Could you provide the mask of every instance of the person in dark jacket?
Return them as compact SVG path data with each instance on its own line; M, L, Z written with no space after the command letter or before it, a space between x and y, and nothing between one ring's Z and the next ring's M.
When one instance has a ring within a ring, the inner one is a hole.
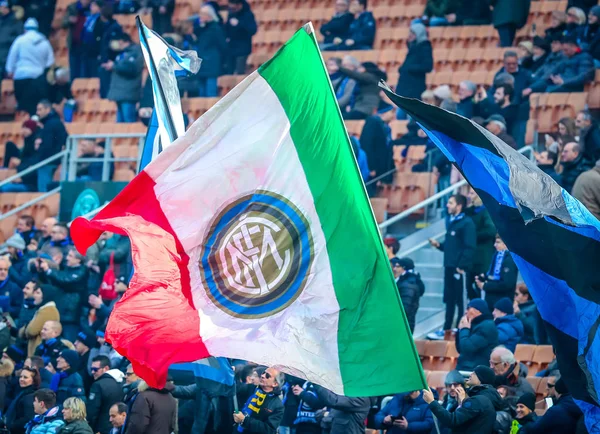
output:
M4 77L5 67L10 47L16 38L23 33L23 24L20 20L16 18L10 7L10 4L8 0L2 0L0 3L0 79Z
M127 417L126 427L124 433L127 434L169 434L175 431L177 416L177 408L176 401L168 390L151 388L143 381L138 386L139 393L135 399Z
M362 434L366 431L364 422L368 415L370 409L374 403L374 398L364 397L348 397L338 395L320 386L315 385L315 391L321 402L329 408L329 415L331 419L331 425L330 434Z
M396 90L399 95L411 98L415 98L419 99L421 95L426 89L426 75L433 70L433 55L431 42L428 39L427 30L423 24L415 23L410 26L409 35L407 41L408 47L408 51L405 59L398 71L400 75Z
M17 319L20 311L23 299L23 292L20 288L9 276L9 270L11 266L11 262L5 257L0 257L0 300L3 304L3 310L8 313L10 313L13 319Z
M246 0L232 0L228 2L229 12L228 17L225 27L225 33L227 44L227 74L245 74L247 59L252 51L252 37L257 33L257 26L255 18L250 6Z
M62 403L63 407L62 412L65 423L66 424L56 431L56 434L93 434L92 429L86 421L86 407L84 401L77 397L70 397Z
M50 157L61 151L65 145L68 134L65 127L58 114L53 110L51 102L45 99L40 101L37 105L36 113L40 120L43 126L42 130L40 134L41 142L38 149L38 157L40 161ZM38 191L43 192L48 191L48 185L52 180L53 175L58 165L58 160L38 169Z
M518 276L518 270L506 246L498 234L496 237L494 246L496 250L488 269L487 274L476 276L476 284L480 291L485 294L485 300L492 311L496 302L502 298L513 298Z
M451 24L451 14L453 17L455 23L460 1L455 0L428 0L425 7L422 18L418 18L415 22L426 23L431 27L438 26L445 26Z
M554 389L557 400L555 404L547 410L545 414L532 423L523 426L518 434L560 434L572 432L582 414L580 409L573 399L573 398L562 378L556 382Z
M34 392L39 388L40 382L40 375L37 369L24 367L21 371L19 379L19 388L16 397L13 399L6 412L4 418L6 426L11 434L25 434L25 426L27 422L34 418L35 415L33 406L34 396Z
M580 145L574 142L569 142L564 145L561 155L561 163L562 167L561 180L561 187L570 194L577 178L580 174L592 168L592 165L589 161L585 160L582 155Z
M194 36L196 40L195 44L198 55L202 60L202 67L196 77L198 81L198 97L214 97L218 96L217 80L221 73L221 66L227 52L227 46L225 34L219 22L215 10L211 6L205 5L200 8L200 15L201 23L194 31Z
M529 94L525 95L523 91L528 88L529 88L532 83L531 72L526 69L519 66L518 52L509 50L504 53L503 60L503 66L495 75L493 85L486 94L493 97L495 93L495 88L503 84L512 84L514 97L511 101L515 104L520 105ZM507 74L508 74L514 78L514 82L510 83L502 80L500 78Z
M380 176L389 171L392 167L391 129L389 123L395 118L395 113L392 106L388 105L378 111L377 115L368 117L361 133L360 140L361 147L366 154L371 176L371 179ZM380 181L390 183L390 179L385 178Z
M91 330L86 330L78 333L77 338L74 343L75 350L78 352L80 359L78 371L83 380L86 393L86 397L88 395L92 384L94 382L94 378L91 374L89 367L91 364L89 359L91 354L91 350L99 347L95 333Z
M69 56L69 67L71 79L81 78L85 77L85 68L84 47L82 38L83 34L83 29L88 16L90 15L90 0L78 0L68 5L62 21L62 28L68 29L67 40L67 45Z
M525 393L536 393L526 378L528 373L526 366L516 361L513 352L504 347L496 347L489 356L489 366L494 369L495 377L494 384L496 387L501 386L507 386L514 390L516 396L518 397Z
M587 110L583 110L577 114L575 121L576 125L579 130L579 145L584 158L588 163L593 164L600 159L600 129L592 117L590 112Z
M441 406L435 399L430 389L423 391L423 399L428 404L431 411L438 420L439 426L451 429L453 433L476 434L492 434L496 419L496 410L494 404L500 402L501 398L493 387L489 385L490 378L493 382L493 373L488 367L482 365L475 367L465 385L470 387L466 390L461 387L456 388L459 405L454 411L449 411Z
M551 52L551 45L549 41L545 39L538 36L534 36L532 43L533 47L532 50L533 52L528 63L522 65L527 69L534 75L543 67L547 60Z
M283 374L270 366L261 374L259 385L247 400L242 410L233 414L234 421L239 427L238 431L246 433L259 434L275 434L283 417L284 407L279 397L276 393L285 382L285 378Z
M489 357L493 350L498 344L498 332L488 308L487 303L481 299L474 299L469 302L466 313L462 318L458 327L458 332L456 336L456 349L459 354L456 369L461 370L471 370L476 366L489 364Z
M593 57L596 68L600 67L600 6L596 5L590 9L588 16L588 24L580 28L578 36L580 41L581 48L589 53Z
M537 344L537 319L539 314L526 285L522 283L519 283L516 288L513 306L513 310L516 317L522 322L524 329L524 334L520 343L527 344Z
M459 4L455 14L449 14L446 18L450 24L461 25L487 25L491 23L491 11L487 2L478 0L462 0Z
M62 351L67 348L60 336L62 332L62 326L59 321L50 320L45 322L41 330L40 334L42 341L35 350L35 355L43 358L45 363L55 365ZM46 302L47 294L56 294L55 289L41 286L37 289L43 289L44 295L44 302ZM39 313L43 312L41 308L38 312Z
M40 130L36 121L29 119L22 124L23 145L20 150L17 145L10 141L6 143L4 162L6 168L16 168L17 173L22 172L40 161L36 147L36 142L39 138L41 130ZM0 187L0 192L32 192L37 190L37 171L25 175L21 176L20 180L16 180L10 183Z
M55 392L57 396L57 402L63 402L68 398L74 397L85 398L85 391L82 378L77 371L79 364L79 354L74 350L65 349L61 353L56 362L56 372L53 376L49 388Z
M334 40L338 39L341 41L348 37L350 26L354 19L353 15L349 10L349 0L337 0L335 4L335 12L330 21L327 22L322 25L320 31L324 38L322 49L325 49L332 44L334 44Z
M477 93L474 99L475 103L474 108L474 115L479 117L488 118L492 115L497 114L501 115L505 119L507 130L512 132L514 126L519 120L519 106L513 103L514 97L514 89L512 85L508 84L504 84L495 87L493 96L489 97L483 86Z
M378 107L381 99L380 96L379 80L387 80L387 74L383 71L373 62L364 62L356 71L343 67L338 70L344 75L356 81L358 85L358 92L356 95L354 105L352 111L342 113L343 119L350 120L365 119L369 116L373 115L375 111Z
M152 9L152 29L160 35L164 35L165 33L169 33L173 31L172 21L173 13L175 9L175 0L148 0L143 3L144 7Z
M535 155L537 166L542 171L553 179L556 183L560 185L561 181L561 176L557 173L556 169L556 165L558 160L558 154L553 152L547 151L543 151Z
M2 358L0 361L0 408L5 409L8 401L8 397L11 387L11 380L15 369L15 365L12 361L8 359Z
M444 252L444 302L446 306L444 329L429 335L433 339L443 339L444 331L452 328L454 321L455 311L457 307L459 318L464 310L463 301L464 297L465 275L472 268L476 245L476 230L473 221L464 213L467 203L465 196L457 194L450 197L447 204L448 217L446 223L446 240L442 243L433 239L428 240L432 246Z
M535 422L537 420L537 416L535 412L536 395L532 393L525 393L518 398L516 408L516 416L512 424L512 428L511 432L519 432L518 430L522 427L531 423Z
M375 416L375 428L387 429L387 434L400 434L404 432L408 432L416 434L429 434L432 430L434 426L433 417L428 405L422 398L422 392L417 390L412 392L395 395Z
M514 352L518 343L520 343L524 334L523 324L519 319L515 317L513 310L513 301L509 298L503 298L495 303L493 313L494 321L498 330L498 340L499 344L504 346L511 351Z
M108 371L111 369L109 358L102 355L94 357L91 367L91 372L95 380L90 389L89 399L87 401L88 421L94 432L94 433L109 434L112 427L109 420L109 413L111 406L123 400L123 391L121 386Z
M477 89L477 85L473 82L469 80L464 80L459 83L458 92L459 101L457 105L457 109L456 113L469 119L473 117L474 96Z
M414 262L409 258L401 258L393 257L390 261L398 289L407 318L411 332L414 332L416 316L419 306L419 299L423 296L425 288L420 275L414 269Z
M342 65L342 59L338 58L331 58L326 61L326 66L336 97L340 111L343 113L351 111L358 88L356 81L345 75L339 70ZM347 68L355 70L360 64L357 59L352 56L346 56L344 60Z
M307 381L302 385L294 385L292 389L294 395L298 397L299 401L296 418L294 421L294 426L296 434L321 434L321 429L319 421L317 418L316 411L326 406L318 397L313 383Z
M353 14L354 18L350 25L348 33L346 38L334 37L333 45L327 48L329 50L369 50L373 48L376 31L376 21L371 12L366 10L368 0L351 0L350 7L350 12Z
M117 103L117 122L133 123L137 121L137 115L136 104L141 100L142 82L142 73L144 65L143 55L139 46L132 43L131 38L128 34L122 33L112 40L119 48L120 53L114 61L109 60L103 64L104 69L111 72L110 88L107 98Z
M493 8L492 13L492 23L498 32L500 40L500 47L511 47L515 38L516 31L526 24L531 4L531 0L487 0L489 5Z

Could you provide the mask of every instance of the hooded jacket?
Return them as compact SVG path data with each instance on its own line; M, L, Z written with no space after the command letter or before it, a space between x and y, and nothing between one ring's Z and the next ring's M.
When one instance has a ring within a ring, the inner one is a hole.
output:
M88 415L87 419L94 433L108 434L112 428L109 418L109 410L114 404L123 400L123 391L122 387L111 373L111 371L108 371L95 381L90 388L89 398L86 403Z
M426 75L432 71L434 66L433 61L432 47L431 43L428 39L427 30L423 24L415 23L410 26L410 30L415 34L416 39L408 44L408 51L405 60L399 68L400 77L396 88L399 95L412 98L420 98L421 94L426 90Z
M414 331L416 316L419 306L420 297L424 295L424 286L419 273L413 270L407 270L404 274L398 277L396 283L409 324L411 331Z
M519 312L514 315L523 323L524 334L520 342L520 343L525 344L536 344L536 337L537 317L538 315L537 308L533 300L530 300L525 303L519 305Z
M6 72L13 75L13 80L34 79L39 77L44 73L46 69L53 65L55 60L53 50L47 38L36 30L27 30L25 33L15 39L9 50L5 68Z
M509 350L514 353L517 345L521 340L524 334L523 323L513 315L505 315L507 316L496 318L494 321L498 330L498 341L500 345L504 345Z

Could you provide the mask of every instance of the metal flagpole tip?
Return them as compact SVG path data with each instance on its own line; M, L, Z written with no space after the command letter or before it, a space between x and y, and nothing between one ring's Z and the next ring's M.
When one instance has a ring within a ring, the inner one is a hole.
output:
M312 21L311 21L302 26L302 27L306 33L310 35L315 33L314 27L313 26Z

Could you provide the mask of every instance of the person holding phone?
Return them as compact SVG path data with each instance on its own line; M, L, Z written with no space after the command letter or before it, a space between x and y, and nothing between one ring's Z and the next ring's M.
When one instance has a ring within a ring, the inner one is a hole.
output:
M396 395L375 415L375 425L377 428L386 429L388 434L399 434L408 431L415 434L429 434L434 426L433 417L428 405L423 399L421 390Z

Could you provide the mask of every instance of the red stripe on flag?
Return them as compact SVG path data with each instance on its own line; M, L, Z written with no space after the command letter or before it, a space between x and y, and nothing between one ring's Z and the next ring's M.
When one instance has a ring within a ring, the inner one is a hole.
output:
M189 259L171 227L154 193L155 182L143 170L124 190L91 221L78 217L71 226L71 234L78 250L83 253L94 243L105 230L130 236L135 273L126 292L113 309L108 323L106 337L116 350L131 361L136 372L152 387L163 387L169 366L174 363L193 361L210 356L200 337L200 322L197 310L193 306L188 268Z

